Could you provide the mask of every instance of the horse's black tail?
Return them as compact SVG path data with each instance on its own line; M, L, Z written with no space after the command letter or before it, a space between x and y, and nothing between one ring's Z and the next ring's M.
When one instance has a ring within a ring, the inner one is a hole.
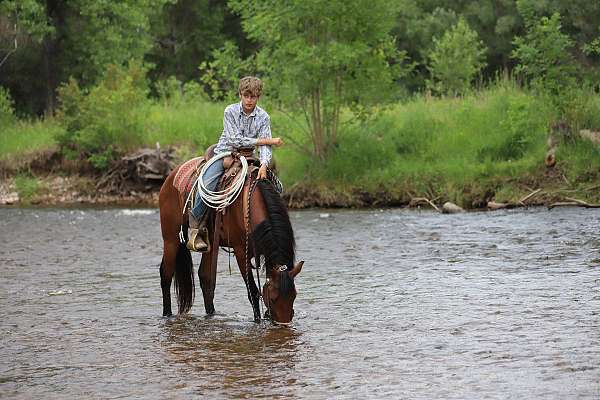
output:
M175 276L175 287L178 303L178 313L181 314L187 313L191 308L193 304L195 295L195 288L193 268L193 263L191 253L184 243L180 242L176 257Z

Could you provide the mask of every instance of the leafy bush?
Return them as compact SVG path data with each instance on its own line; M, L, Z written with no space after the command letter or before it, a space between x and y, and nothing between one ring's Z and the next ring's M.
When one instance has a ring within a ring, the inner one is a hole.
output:
M9 123L14 122L14 103L12 99L8 90L1 86L0 87L0 123L4 125Z
M209 97L205 92L201 84L195 81L189 81L184 83L179 81L176 77L172 76L164 80L155 82L155 89L160 100L166 105L180 106L186 103L200 102L204 103L208 101Z
M15 179L14 184L16 190L19 194L20 199L25 203L29 203L39 190L39 184L36 178L26 175L18 175Z
M155 82L156 91L160 100L167 104L180 101L182 97L183 93L183 87L181 82L174 76L170 76L169 78Z
M67 131L57 137L57 141L67 156L87 158L96 169L105 169L121 150L128 150L140 143L142 124L141 106L146 100L148 90L145 70L138 62L130 62L128 69L113 65L107 68L104 78L88 92L83 91L73 79L59 89L59 98L61 106L57 115Z
M506 116L501 122L501 128L505 130L506 134L500 145L495 149L495 153L492 159L501 160L515 160L521 158L526 152L533 140L532 133L535 129L534 123L538 122L531 118L531 114L536 111L531 109L532 103L529 99L523 98L515 98L510 101Z
M462 17L458 22L440 38L433 38L434 47L428 54L429 63L428 68L432 79L427 81L427 87L440 94L460 95L465 93L470 87L471 83L485 65L484 60L486 49L476 32L470 28Z

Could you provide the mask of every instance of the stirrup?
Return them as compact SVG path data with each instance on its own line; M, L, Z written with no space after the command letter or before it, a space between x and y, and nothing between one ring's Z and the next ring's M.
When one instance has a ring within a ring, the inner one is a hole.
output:
M205 242L200 233L200 229L193 228L190 229L190 233L188 241L186 245L187 248L192 251L199 252L204 253L202 252L207 252L210 250L209 245Z

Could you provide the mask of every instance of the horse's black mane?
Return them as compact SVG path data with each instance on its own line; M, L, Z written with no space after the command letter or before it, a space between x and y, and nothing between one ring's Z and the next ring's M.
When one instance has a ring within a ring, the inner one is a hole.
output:
M258 269L259 267L261 256L264 256L265 264L268 269L272 269L276 266L281 265L286 265L289 271L293 268L295 259L295 242L294 235L286 205L269 181L262 180L257 183L258 190L260 190L267 209L268 217L256 227L252 233L252 238L255 250L255 258ZM280 281L280 289L282 293L289 291L293 285L293 281L286 272L285 274L280 274L281 278L285 276L289 278Z

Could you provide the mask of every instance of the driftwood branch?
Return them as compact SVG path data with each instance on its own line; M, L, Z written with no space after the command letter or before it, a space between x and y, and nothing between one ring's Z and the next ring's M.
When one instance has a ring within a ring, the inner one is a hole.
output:
M536 195L542 190L540 189L536 189L538 190L535 190L526 196L520 199L518 203L523 205L524 206L525 206L525 202Z
M441 212L441 211L433 202L428 199L424 197L413 197L415 198L411 198L411 200L409 204L410 207L414 207L419 206L423 204L427 204L429 205L436 210L436 211Z
M569 201L563 202L556 202L549 205L548 208L549 209L562 206L574 206L588 208L600 208L600 204L591 204L587 202L580 200L568 197L565 198Z
M96 189L105 193L121 193L129 191L145 191L157 186L161 185L174 167L174 149L161 150L160 146L157 142L156 149L143 149L133 154L127 155L116 161L106 173L101 177L96 185Z
M527 207L526 202L534 197L540 193L542 189L536 189L527 195L523 197L516 203L511 202L507 203L499 203L491 201L487 204L488 209L493 210L506 209L510 209L520 207Z

